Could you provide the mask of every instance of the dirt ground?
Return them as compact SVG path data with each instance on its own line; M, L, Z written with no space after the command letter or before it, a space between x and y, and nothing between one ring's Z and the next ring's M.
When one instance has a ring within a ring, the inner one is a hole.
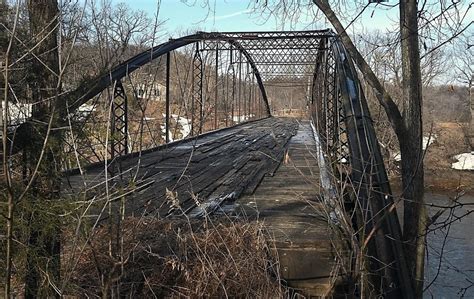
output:
M465 171L455 170L451 168L452 163L457 161L451 157L458 154L468 152L471 150L464 133L467 123L459 123L445 122L435 124L432 128L432 135L436 137L434 141L428 148L425 154L424 167L425 165L425 190L431 192L447 192L463 191L469 194L474 194L474 171ZM391 180L395 190L400 189L400 183L397 177L393 176ZM425 130L425 136L429 134L429 130Z

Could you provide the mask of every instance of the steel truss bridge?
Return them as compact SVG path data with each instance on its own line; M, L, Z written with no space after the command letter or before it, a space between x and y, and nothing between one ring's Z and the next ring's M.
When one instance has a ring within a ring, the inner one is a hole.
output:
M169 158L177 165L183 161L176 159L191 145L203 165L191 175L198 176L224 152L233 157L233 148L238 150L232 163L235 174L237 163L243 170L253 159L239 160L238 155L257 145L267 150L266 156L274 154L279 161L276 165L270 161L259 160L259 170L242 174L231 187L238 190L249 175L250 195L267 173L273 173L283 159L292 125L282 125L278 134L264 130L279 123L272 121L272 105L281 94L271 87L300 88L300 109L313 126L328 170L332 187L336 188L339 198L344 198L347 210L340 212L353 222L356 242L367 245L363 251L369 257L366 269L376 280L374 288L388 298L412 298L412 290L401 241L401 231L391 194L391 190L366 100L353 61L336 34L329 30L313 31L263 32L202 32L170 40L145 51L125 61L88 86L84 93L69 108L75 111L82 130L103 131L108 137L87 138L79 134L69 140L70 148L80 153L78 160L93 163L83 169L70 171L69 185L74 187L74 177L88 172L97 174L106 165L110 177L121 177L133 161L144 167L165 167ZM221 183L212 190L221 190L225 185L221 177L230 177L230 173L217 175L221 166L206 177ZM149 170L145 176L157 175L145 188L163 178L163 172ZM145 159L146 154L162 153L156 165ZM236 137L251 131L253 140ZM103 118L97 117L97 108L107 112ZM86 103L92 103L87 113L80 109ZM273 133L276 146L265 138ZM223 204L231 197L221 196ZM109 149L100 152L99 146ZM326 197L325 201L329 206L331 200ZM214 159L206 160L214 152ZM194 187L202 183L196 179ZM186 211L193 211L192 203ZM70 163L72 169L78 164Z

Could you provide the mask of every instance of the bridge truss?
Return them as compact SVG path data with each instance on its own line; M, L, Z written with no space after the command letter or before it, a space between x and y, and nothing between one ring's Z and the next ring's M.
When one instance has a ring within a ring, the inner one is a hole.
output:
M394 205L387 176L367 104L353 63L338 37L330 30L313 31L265 32L200 32L160 44L133 57L113 69L91 85L69 108L73 112L87 102L108 112L102 119L92 112L82 117L84 129L88 124L95 129L102 127L105 132L111 131L110 138L104 137L100 144L108 148L108 155L95 154L93 142L76 142L86 146L80 157L90 162L109 160L110 165L120 168L120 161L132 154L155 148L183 138L192 138L201 134L272 115L272 98L268 96L269 87L275 84L290 87L300 86L305 92L305 104L308 116L312 118L338 186L351 186L340 190L353 205L358 242L367 245L368 267L375 289L388 298L412 298L412 289L401 241L401 231ZM155 118L150 116L151 109L161 115Z

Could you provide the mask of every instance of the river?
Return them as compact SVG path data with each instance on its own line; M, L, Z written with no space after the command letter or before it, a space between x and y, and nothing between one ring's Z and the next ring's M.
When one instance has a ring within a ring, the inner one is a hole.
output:
M442 225L435 225L438 229L428 234L428 251L425 275L425 289L424 298L474 298L474 212L470 214L466 215L470 211L474 210L474 196L465 196L459 198L459 202L463 204L471 204L452 209L445 210L443 214L439 217L436 223L451 220L451 225L440 228L438 227ZM446 206L452 203L451 194L442 194L426 193L425 198L427 204ZM428 206L428 212L431 217L433 215L442 208L432 206ZM464 215L461 219L454 219Z

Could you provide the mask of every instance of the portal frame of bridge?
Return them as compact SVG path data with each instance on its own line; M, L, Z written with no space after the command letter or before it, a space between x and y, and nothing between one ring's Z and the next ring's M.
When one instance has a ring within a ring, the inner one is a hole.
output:
M192 105L199 104L199 116L202 121L204 99L202 93L203 67L202 52L215 51L216 57L216 74L218 74L217 64L220 53L229 50L231 63L228 69L230 76L226 77L225 85L231 89L232 105L236 94L252 95L252 90L241 90L242 80L242 69L245 62L250 69L259 89L261 98L265 105L265 115L270 117L271 111L264 83L273 80L284 80L291 76L309 80L312 89L309 104L312 110L312 116L324 143L328 158L346 170L365 209L370 212L369 221L363 224L366 230L370 232L369 251L377 257L378 261L373 261L369 268L383 277L379 286L387 298L413 298L411 282L409 278L401 241L401 231L397 216L394 210L390 187L365 97L359 82L356 69L338 36L330 30L311 31L261 32L202 32L165 42L133 57L111 70L88 88L84 95L69 107L72 111L110 86L115 86L114 95L114 105L127 105L125 93L120 91L122 78L158 58L167 55L166 86L166 137L168 142L169 130L169 70L170 52L191 44L196 44L193 60L193 76ZM113 157L122 154L127 154L126 146L124 150L112 149ZM193 105L192 110L192 137L196 132ZM239 121L241 116L241 109L247 110L251 105L241 107L240 99L238 103ZM127 141L117 139L111 144L125 145ZM127 107L115 107L119 111L126 111ZM198 127L197 133L202 134L202 127ZM123 116L117 115L116 120L122 120ZM250 81L250 77L245 76L244 81ZM122 127L116 129L123 133ZM117 101L115 97L120 97L121 101ZM125 131L123 138L127 138Z

